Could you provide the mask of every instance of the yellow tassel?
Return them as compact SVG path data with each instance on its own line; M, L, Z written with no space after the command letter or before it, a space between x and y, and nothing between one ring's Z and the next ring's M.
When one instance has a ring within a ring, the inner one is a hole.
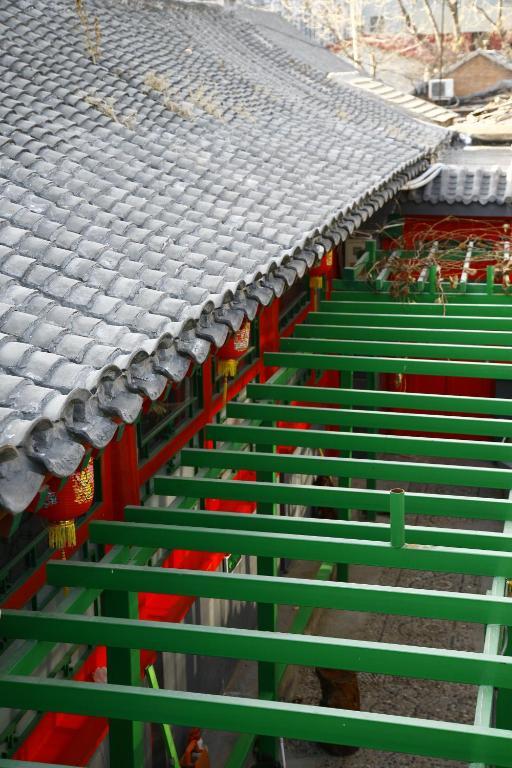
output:
M50 523L49 528L49 544L50 548L59 549L76 546L76 532L74 520L66 520L54 523Z
M225 377L234 378L236 375L238 367L238 361L235 359L228 359L226 360L219 360L217 365L218 375Z
M321 276L311 276L309 282L310 288L318 290L321 290L323 287L323 277Z

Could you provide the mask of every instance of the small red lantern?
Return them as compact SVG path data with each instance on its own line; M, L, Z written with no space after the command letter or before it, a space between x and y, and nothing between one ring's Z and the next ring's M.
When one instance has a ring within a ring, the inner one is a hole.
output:
M60 488L62 480L53 476L48 483L48 490L45 501L38 514L47 521L49 533L49 547L57 549L76 546L75 519L86 513L92 505L94 494L94 463L92 457L85 468L77 470L67 480L64 486Z
M228 378L234 378L237 373L239 360L249 348L251 325L250 321L246 319L238 331L231 335L224 345L217 351L217 368L218 374L224 378L224 402L227 398L227 382Z
M332 276L333 262L334 264L333 254L332 250L326 253L319 264L311 269L309 273L310 279L310 287L316 289L323 289L323 280Z

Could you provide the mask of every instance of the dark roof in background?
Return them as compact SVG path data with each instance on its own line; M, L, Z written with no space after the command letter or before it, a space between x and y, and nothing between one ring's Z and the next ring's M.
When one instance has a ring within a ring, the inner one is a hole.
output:
M112 438L119 420L133 422L145 397L158 398L168 381L184 378L191 360L202 363L213 345L222 345L227 335L293 281L329 247L346 236L396 194L406 179L419 174L448 133L415 121L368 95L328 83L324 74L290 53L259 25L250 24L241 13L210 5L106 0L87 2L89 41L72 3L64 0L19 0L1 5L2 49L0 64L4 89L0 112L0 504L15 513L24 509L48 472L65 477L79 465L87 445L102 447ZM95 64L86 55L87 43L94 53L94 15L101 31L101 55Z
M320 72L327 74L333 72L356 72L360 71L351 62L343 57L332 52L317 42L307 37L291 23L287 21L277 14L264 9L237 5L235 11L238 17L247 21L257 27L261 28L266 40L271 41L280 48L290 53L295 59L299 60Z
M492 63L512 71L512 61L503 52L492 49L481 49L479 48L467 54L454 63L450 66L444 69L444 76L450 75L457 71L461 67L465 65L474 58L481 57L488 59Z
M438 176L425 186L407 193L407 199L418 204L425 203L471 204L476 202L482 205L494 204L505 205L512 203L512 147L490 147L476 146L462 149L452 149L442 154L440 161L445 165Z

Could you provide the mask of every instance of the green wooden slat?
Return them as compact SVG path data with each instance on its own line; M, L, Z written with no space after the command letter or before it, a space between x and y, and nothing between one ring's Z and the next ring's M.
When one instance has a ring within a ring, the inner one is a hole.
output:
M282 516L278 517L250 515L231 512L217 512L161 507L126 507L125 512L125 521L165 525L179 525L228 529L295 534L302 535L336 537L384 541L390 541L390 525L383 523L371 523L341 520L329 520L301 517ZM437 546L456 547L512 552L512 536L482 531L433 527L433 526L406 525L406 535L408 543Z
M508 347L442 344L437 342L430 343L411 343L400 341L339 341L331 339L311 338L282 338L279 347L285 352L311 353L341 355L352 355L392 357L405 357L409 356L432 359L457 360L491 361L508 363L512 362L512 350Z
M512 417L512 400L501 398L465 397L458 395L446 395L385 391L363 390L297 385L254 384L247 385L247 396L253 400L270 400L286 402L299 401L323 404L385 408L391 408L401 410L414 409L426 411L434 411L439 414L445 411L496 416Z
M227 405L227 417L256 421L263 420L274 423L278 421L307 423L313 425L324 425L345 427L358 427L372 430L377 429L402 430L421 432L444 432L471 435L484 435L490 437L512 437L512 420L426 414L408 414L385 411L359 409L355 410L326 408L297 405L280 405L256 403L236 402Z
M69 643L86 643L93 646L104 644L112 647L145 649L150 648L162 652L262 661L360 671L476 685L485 684L512 688L512 658L478 653L336 638L326 638L296 634L140 620L132 621L90 616L63 616L58 613L23 611L3 611L1 625L4 637L42 640ZM151 687L158 691L158 683L153 676Z
M361 509L373 511L389 511L389 492L356 488L334 488L323 486L284 484L234 480L224 480L204 478L171 478L156 476L154 481L155 485L155 493L166 496L188 496L200 499L209 498L327 507L335 509ZM406 510L408 514L422 514L452 516L477 517L481 519L510 519L512 515L512 503L507 500L445 495L441 498L435 494L408 493L407 497Z
M266 352L264 356L264 365L303 370L364 371L382 373L414 373L426 375L482 378L512 380L512 366L503 363L456 361L444 361L419 359L374 357L288 352Z
M0 656L0 669L1 673L18 674L31 674L40 667L54 650L54 644L39 642L26 647L13 649L9 648ZM124 549L114 548L103 557L102 562L120 563L125 564L129 562L136 565L145 564L153 554L153 550L138 549ZM80 593L71 595L61 603L62 613L79 613L87 611L99 596L99 592L94 590L86 590Z
M441 758L467 761L484 759L507 768L512 765L512 733L496 729L477 729L472 726L354 711L276 702L270 702L216 695L151 690L146 688L84 683L74 681L31 679L19 677L0 677L0 701L9 701L14 708L66 712L119 719L134 718L160 723L169 722L225 731L254 732L270 736L363 746L379 750L420 754Z
M61 764L53 764L36 762L21 760L16 760L4 759L0 758L0 768L73 768L73 766L65 766Z
M104 544L158 546L168 549L184 549L192 545L196 551L214 552L223 551L267 557L283 557L296 560L338 562L362 565L451 573L460 573L490 576L506 576L512 572L512 554L505 552L485 552L469 549L423 546L418 545L398 547L390 546L388 542L364 541L337 538L317 537L208 528L99 521L90 524L90 540Z
M363 287L359 287L356 283L350 287L350 290L336 289L332 291L330 300L334 303L345 301L397 304L406 308L414 304L427 305L435 303L439 296L428 291L421 294L416 294L412 297L413 301L409 302L402 301L392 298L388 294L377 291L373 292ZM450 307L454 306L479 307L484 306L488 308L510 306L510 295L506 293L496 293L491 296L487 294L485 284L478 286L472 283L469 287L470 296L461 294L456 290L451 291L445 282L444 290L447 296L447 300L445 306Z
M411 462L353 459L330 457L274 454L237 451L186 449L181 453L181 464L196 467L215 467L221 469L247 469L257 471L264 467L271 467L277 472L289 474L318 475L327 475L331 477L347 477L369 479L393 480L397 482L442 483L467 486L506 489L512 488L512 473L507 469L469 467L452 465L444 466Z
M208 439L244 444L254 442L256 437L265 440L267 444L339 450L343 451L350 450L388 453L392 454L458 458L480 461L512 461L512 443L507 443L424 437L407 437L392 435L367 434L348 432L335 432L324 430L303 430L287 428L246 426L242 425L221 424L208 426L205 431ZM259 434L254 436L257 428Z
M308 339L327 339L341 341L351 341L360 340L364 341L401 342L421 343L432 342L434 335L431 327L415 328L395 326L391 323L386 327L373 327L369 325L353 325L349 326L320 324L315 326L311 323L297 326L294 332L295 338ZM471 350L474 345L487 346L508 347L512 346L512 332L500 331L492 331L456 330L441 328L435 330L435 337L444 349L446 345L468 346Z
M282 604L351 611L370 612L476 623L512 625L512 601L507 598L466 593L460 593L335 582L319 583L311 580L242 575L152 567L93 564L70 561L52 561L47 565L48 583L60 586L88 587L100 589L135 590L160 594L168 594L252 602L272 602Z
M388 312L388 306L371 311L361 311L358 305L353 309L335 311L310 312L301 327L311 324L321 326L325 325L340 327L346 326L369 327L392 327L416 329L455 330L480 330L488 332L509 332L511 328L511 318L507 316L485 316L442 314L419 314Z
M376 294L367 299L363 297L359 300L354 300L353 295L350 299L336 300L334 294L329 301L323 301L319 303L318 311L334 313L355 311L370 314L383 312L387 314L395 314L404 316L413 315L434 315L450 317L495 317L510 318L512 314L512 306L509 295L503 304L497 303L490 304L472 303L460 303L459 299L464 298L467 302L467 297L460 297L454 296L444 305L431 302L420 302L410 303L393 301L383 294Z

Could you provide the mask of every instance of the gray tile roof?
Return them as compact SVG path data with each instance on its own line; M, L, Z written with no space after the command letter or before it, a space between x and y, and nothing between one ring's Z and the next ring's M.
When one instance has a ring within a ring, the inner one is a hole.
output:
M288 52L296 59L326 74L334 72L351 72L358 73L359 71L351 61L341 55L335 53L306 35L290 22L284 19L281 15L271 12L265 7L249 7L242 5L237 5L234 10L239 17L262 29L265 39L274 43L280 48Z
M88 0L88 38L70 0L19 0L1 5L0 203L0 505L17 513L32 499L47 472L66 477L78 466L86 446L102 447L112 438L119 420L133 422L145 397L158 398L168 380L181 381L191 361L203 362L212 344L221 346L230 332L278 294L331 246L352 231L396 193L406 179L419 174L448 133L412 120L368 95L327 83L324 74L305 64L234 12L208 5L128 0ZM101 32L101 54L95 50L95 15ZM87 58L87 45L97 61Z
M410 201L420 204L425 203L433 204L444 203L452 204L461 203L467 205L472 203L505 205L512 203L512 152L511 148L486 147L473 147L447 153L441 158L445 164L438 176L426 186L411 191L406 195Z
M333 82L346 84L363 90L387 102L393 106L406 112L419 119L446 126L451 125L458 116L457 112L392 87L381 81L372 77L368 77L356 71L332 72L329 77Z

